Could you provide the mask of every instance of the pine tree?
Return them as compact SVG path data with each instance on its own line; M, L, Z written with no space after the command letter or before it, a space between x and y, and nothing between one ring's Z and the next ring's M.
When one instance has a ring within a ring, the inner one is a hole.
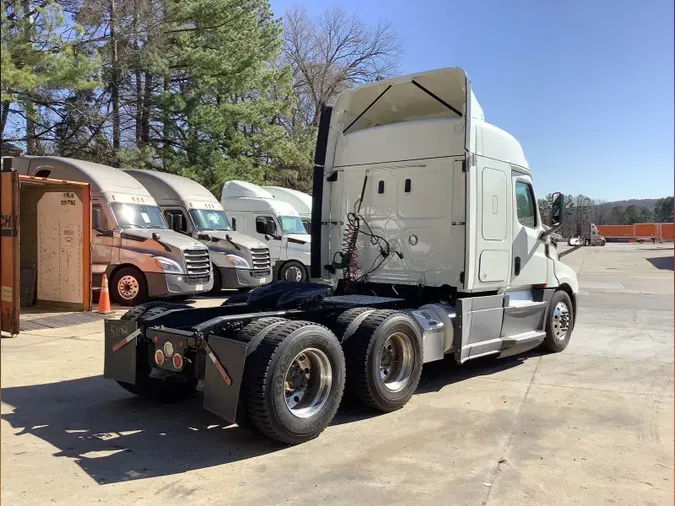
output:
M1 35L0 98L1 102L0 135L3 141L25 141L27 154L33 154L46 149L45 143L54 143L54 131L63 118L62 114L67 98L77 91L92 89L99 85L97 78L99 63L96 52L84 52L80 44L82 31L79 25L66 23L60 6L53 1L32 2L28 0L3 1L1 12ZM15 128L19 133L11 139L5 132L10 123L17 127L20 123L25 123L25 129Z

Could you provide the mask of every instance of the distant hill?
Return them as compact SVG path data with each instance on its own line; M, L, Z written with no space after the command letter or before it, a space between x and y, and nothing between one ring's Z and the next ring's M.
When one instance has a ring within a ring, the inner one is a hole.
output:
M630 199L628 200L623 200L608 202L603 204L603 207L610 209L614 207L619 207L624 208L634 204L637 207L646 207L653 211L656 201L659 199Z

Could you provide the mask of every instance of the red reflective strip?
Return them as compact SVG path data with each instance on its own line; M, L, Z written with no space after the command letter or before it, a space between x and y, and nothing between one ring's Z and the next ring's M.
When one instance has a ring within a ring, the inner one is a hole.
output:
M128 336L117 343L112 347L112 351L115 352L130 342L135 336L135 334L131 334L133 335Z
M209 357L215 366L221 376L227 385L230 386L232 382L231 378L229 376L218 360L214 353L213 353L209 347L208 351Z

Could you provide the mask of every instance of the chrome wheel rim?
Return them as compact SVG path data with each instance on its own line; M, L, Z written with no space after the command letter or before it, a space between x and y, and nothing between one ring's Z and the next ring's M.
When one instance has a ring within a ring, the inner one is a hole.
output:
M328 400L332 384L332 367L326 354L321 350L314 348L308 348L297 354L286 371L284 385L284 390L286 406L293 415L299 418L308 418L314 415L322 409Z
M384 387L393 392L397 392L403 389L409 381L412 374L414 359L414 352L412 343L409 336L400 332L396 332L387 338L382 348L379 363L379 376L384 385Z
M299 282L302 280L303 274L300 268L296 266L292 266L286 269L284 279L288 281L294 281Z
M554 338L559 341L564 341L570 327L570 312L567 306L564 302L559 302L555 307L552 316L552 330Z
M138 281L134 276L130 275L124 275L118 282L117 287L117 291L121 298L125 300L132 300L139 294L140 288Z

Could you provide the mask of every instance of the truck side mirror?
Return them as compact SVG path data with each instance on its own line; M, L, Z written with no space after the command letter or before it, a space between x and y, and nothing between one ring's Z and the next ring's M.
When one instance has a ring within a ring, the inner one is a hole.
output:
M564 201L564 197L562 193L557 192L553 194L553 199L551 208L550 221L550 226L557 226L562 224L563 220Z
M184 221L183 216L180 214L174 214L170 216L172 217L171 224L171 229L175 231L180 233L182 232L184 227L183 228Z
M267 235L274 236L276 235L276 224L271 220L270 220L266 222L265 232Z
M93 209L92 210L92 228L95 230L101 230L101 209L99 208L95 208Z

